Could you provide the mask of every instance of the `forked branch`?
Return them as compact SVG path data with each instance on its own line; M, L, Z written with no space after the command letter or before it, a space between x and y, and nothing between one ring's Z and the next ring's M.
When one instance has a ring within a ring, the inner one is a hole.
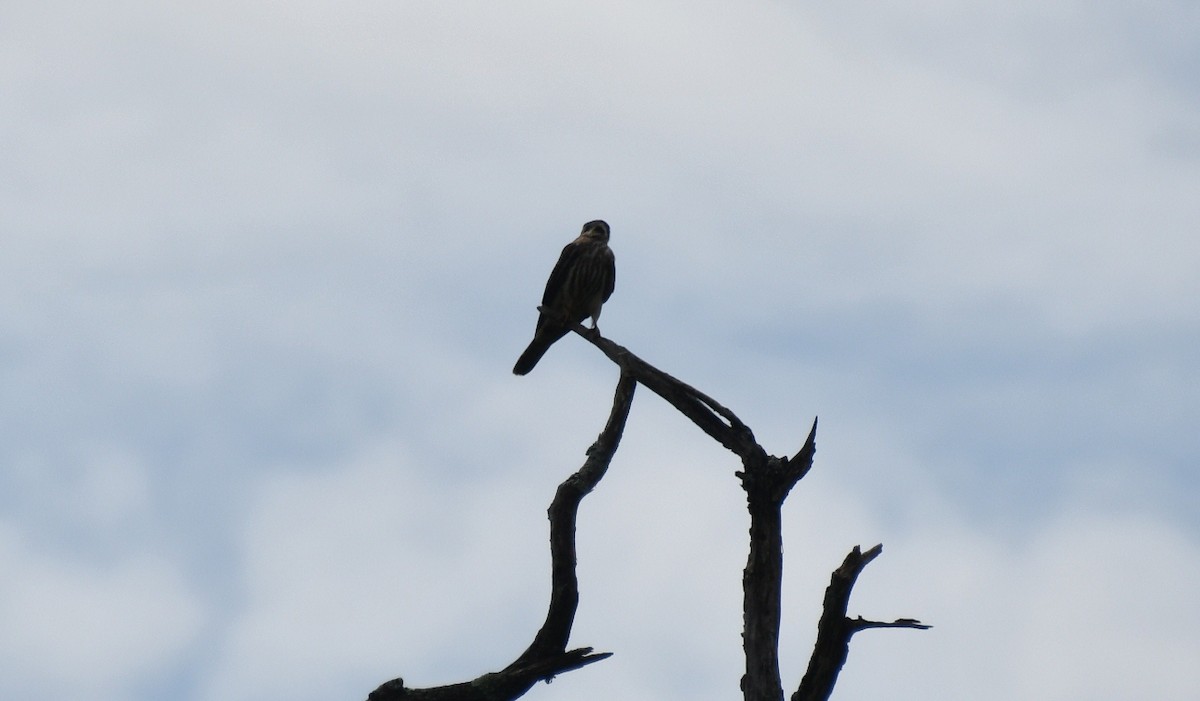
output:
M855 633L868 628L902 628L927 629L931 627L914 619L901 618L891 622L870 621L859 617L852 619L846 616L851 591L861 571L883 551L879 544L864 552L856 545L832 575L830 584L826 590L822 615L818 625L818 635L808 668L797 690L791 697L791 701L825 701L831 695L839 673L848 656L850 639Z
M815 420L801 449L791 457L770 456L756 441L751 430L729 409L689 385L660 370L595 331L576 324L574 330L598 348L626 373L676 407L702 430L741 458L743 469L736 473L746 493L750 522L749 554L743 575L744 607L743 647L747 666L740 685L746 701L782 701L783 694L779 663L782 572L782 506L792 487L810 471L815 453ZM791 699L799 701L827 699L848 654L849 637L859 630L875 627L927 628L913 619L902 619L889 623L844 618L850 592L861 568L881 552L881 545L863 554L856 548L838 570L827 594L817 642L801 687Z

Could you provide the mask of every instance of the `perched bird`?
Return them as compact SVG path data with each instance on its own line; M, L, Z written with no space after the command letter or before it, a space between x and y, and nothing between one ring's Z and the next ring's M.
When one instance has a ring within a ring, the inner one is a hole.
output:
M515 375L524 375L531 371L551 345L566 334L572 326L590 316L595 330L603 303L612 295L615 284L615 258L608 244L610 230L607 222L596 220L584 224L581 234L573 241L565 246L547 281L533 339L512 368Z

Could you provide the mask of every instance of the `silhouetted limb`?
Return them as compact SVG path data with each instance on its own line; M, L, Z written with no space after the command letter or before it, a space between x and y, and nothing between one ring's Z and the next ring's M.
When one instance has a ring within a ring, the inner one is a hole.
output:
M551 600L546 620L530 646L511 666L516 666L564 650L571 631L579 597L576 570L575 528L578 508L584 496L591 492L603 477L619 445L637 384L634 378L622 372L615 393L613 407L606 425L596 441L586 450L587 458L582 467L559 486L548 512L551 526L552 584Z
M745 460L749 457L765 456L749 428L731 411L705 394L644 361L623 347L586 328L581 324L576 324L571 329L597 347L626 373L630 374L640 383L666 400L714 439Z
M743 469L736 472L746 493L750 522L749 554L743 575L744 609L743 644L747 668L740 682L745 701L782 701L783 695L778 656L783 558L781 507L794 485L811 470L815 449L816 419L801 449L791 457L770 456L756 441L752 432L733 412L700 391L645 362L625 348L576 324L572 329L601 350L626 373L670 403L706 433L740 457ZM846 608L843 600L837 626L822 619L819 636L809 667L810 671L833 669L797 692L792 701L827 698L848 653L848 640L853 633L868 627L928 627L906 618L889 624L858 619L842 626ZM857 572L879 553L881 545L862 555L855 550L833 577L853 573L843 592L847 600ZM845 633L835 651L825 639L834 632ZM811 688L822 690L825 695L800 696ZM830 595L827 591L825 616L831 616Z
M747 496L747 506L751 522L748 560L743 574L744 610L743 646L746 660L746 671L740 686L746 701L779 701L783 695L778 656L780 630L783 559L782 530L782 504L791 489L811 468L815 447L816 419L801 450L790 459L766 455L760 460L743 462L744 469L738 473Z
M833 575L824 597L823 612L818 625L818 634L808 668L797 690L791 697L791 701L825 701L831 695L839 673L848 656L850 638L859 631L870 628L902 628L927 629L931 627L914 619L901 618L891 622L870 621L859 617L852 619L846 616L851 591L862 569L882 552L882 545L877 545L863 553L856 545Z
M592 491L605 474L620 442L636 388L636 380L626 372L621 372L608 422L596 441L588 450L584 465L560 485L548 511L551 526L552 592L546 620L530 645L516 660L499 672L485 674L469 682L429 688L407 688L399 677L383 684L369 695L368 701L509 701L521 696L539 681L549 681L559 674L608 658L612 653L593 653L589 647L566 650L579 597L576 569L575 529L578 508L583 497Z

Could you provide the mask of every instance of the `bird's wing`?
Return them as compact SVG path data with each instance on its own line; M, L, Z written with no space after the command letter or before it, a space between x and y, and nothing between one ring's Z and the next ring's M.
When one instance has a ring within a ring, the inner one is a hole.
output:
M542 300L542 307L553 307L556 301L562 293L570 270L582 252L583 248L577 241L573 241L564 247L547 281Z
M604 277L605 283L602 296L602 301L607 301L615 289L615 257L611 249L606 246L604 250L605 258L604 264L606 268L606 273Z

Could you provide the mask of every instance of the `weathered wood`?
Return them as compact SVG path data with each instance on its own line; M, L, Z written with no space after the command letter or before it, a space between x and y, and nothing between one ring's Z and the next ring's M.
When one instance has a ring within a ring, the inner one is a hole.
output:
M779 659L779 642L783 561L782 506L791 490L811 469L815 452L816 419L801 449L789 459L771 455L755 441L753 433L733 412L706 395L653 366L617 344L578 324L574 330L593 344L622 369L678 409L706 433L742 459L742 469L736 473L746 493L750 522L749 554L743 576L743 646L746 664L740 686L745 701L783 701ZM816 644L805 677L791 701L827 700L848 654L849 637L859 630L874 627L928 628L911 618L888 623L845 619L850 592L861 568L882 550L878 545L861 561L849 558L834 574L835 584L827 593Z
M822 615L818 624L818 634L808 668L797 690L791 697L791 701L824 701L830 698L840 672L848 657L850 639L857 632L868 628L895 627L926 629L931 627L913 619L898 619L892 622L869 621L862 618L851 619L846 616L851 592L858 576L866 566L882 552L882 545L878 544L864 553L857 544L833 573L825 594Z
M594 444L587 450L587 457L582 467L560 484L549 508L552 591L546 619L528 648L515 660L499 672L485 674L469 682L426 688L407 688L401 677L382 684L368 696L368 701L509 701L524 695L537 681L549 681L557 675L608 658L612 653L594 653L590 647L566 650L579 599L576 565L575 534L578 508L584 496L591 492L604 476L620 442L636 388L636 380L623 371L616 388L611 412L606 425Z

